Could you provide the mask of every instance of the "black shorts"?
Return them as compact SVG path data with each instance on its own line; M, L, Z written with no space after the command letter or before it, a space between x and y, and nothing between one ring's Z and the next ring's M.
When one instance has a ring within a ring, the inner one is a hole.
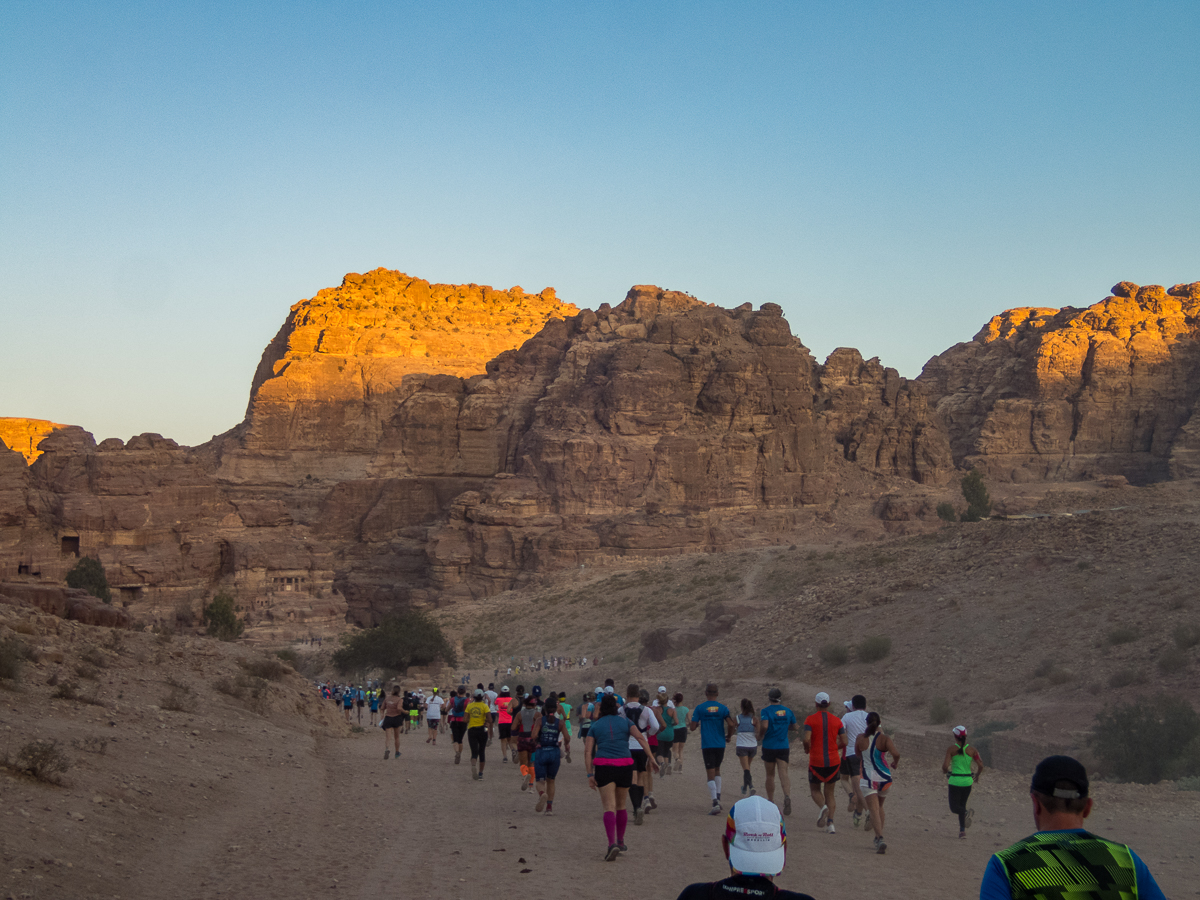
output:
M364 700L360 699L356 701L357 708L363 708L365 704Z
M858 777L861 773L861 758L857 755L843 757L840 767L840 773L852 777Z
M383 720L382 727L384 730L391 729L398 729L405 719L401 716L386 716Z
M773 762L779 762L788 763L790 760L790 748L776 749L762 747L762 749L762 760L764 763Z
M506 740L510 738L512 725L509 723L503 723L498 725L498 735L501 740Z
M702 748L702 756L705 769L719 769L722 763L725 752L725 747L718 747L714 748Z
M664 740L660 738L656 750L656 755L664 757L670 757L672 748L674 741L672 740Z
M687 740L687 728L677 728L673 739L673 743L685 743Z
M463 740L466 730L466 721L456 721L450 723L450 727L452 736L452 743L461 744Z
M429 729L434 730L439 727L440 717L435 717L426 719Z
M594 770L596 787L602 787L609 784L614 784L619 788L629 789L633 783L634 766L630 765L597 765Z
M840 764L831 766L808 766L809 780L809 784L822 784L834 782L838 777L840 769Z
M647 768L648 758L646 751L639 749L630 750L630 754L634 762L634 768L638 773L645 772Z

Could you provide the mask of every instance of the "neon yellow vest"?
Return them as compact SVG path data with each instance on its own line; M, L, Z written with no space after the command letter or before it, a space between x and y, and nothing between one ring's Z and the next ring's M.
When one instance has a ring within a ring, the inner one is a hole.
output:
M1111 842L1087 832L1059 832L1037 833L996 854L1008 877L1013 900L1136 900L1138 894L1133 857L1127 846Z

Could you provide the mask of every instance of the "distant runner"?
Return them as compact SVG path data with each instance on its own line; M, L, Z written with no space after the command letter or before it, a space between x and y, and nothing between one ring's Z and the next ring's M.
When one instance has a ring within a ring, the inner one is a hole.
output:
M492 735L492 723L489 705L483 690L476 689L471 703L466 706L465 713L466 732L471 753L472 780L481 780L484 772L486 746Z
M428 734L426 742L435 745L442 714L443 700L435 687L432 694L427 703L426 720L428 728Z
M859 827L865 806L861 791L861 760L857 753L856 746L857 737L865 731L867 714L865 696L857 694L849 701L844 701L849 710L842 716L842 725L846 733L847 743L840 769L841 777L847 789L849 802L855 828Z
M874 845L878 854L885 853L887 846L883 836L885 817L883 804L893 781L892 771L897 765L900 755L892 739L880 730L881 720L878 712L869 712L867 718L867 729L856 741L856 750L862 761L862 771L861 788L870 813L869 822L875 832ZM889 752L893 759L889 767L886 758Z
M815 695L816 711L806 718L803 729L804 746L809 755L808 775L811 797L820 810L816 826L833 835L836 831L833 820L836 809L836 788L841 762L841 751L846 745L847 741L841 720L828 711L830 699L828 694L822 691Z
M949 805L951 812L957 814L959 822L959 839L965 839L967 829L972 824L973 810L967 807L972 787L982 774L984 766L977 749L967 743L967 728L961 725L955 727L952 732L956 744L947 749L941 770L947 775Z
M777 770L784 797L783 814L791 816L790 781L789 769L790 755L790 732L797 728L797 720L790 709L780 704L782 694L780 688L771 688L768 693L769 706L763 708L759 719L758 734L762 744L762 757L766 772L766 795L768 800L774 802L775 777Z
M752 780L751 764L758 751L758 740L757 735L759 719L754 710L752 702L747 698L741 700L741 712L737 717L736 754L743 772L743 784L741 790L743 796L756 794Z
M561 755L559 747L560 739L569 755L570 738L569 727L559 715L557 698L551 695L546 701L540 714L534 721L531 728L531 737L538 745L533 754L533 762L538 795L535 810L552 816L555 794L555 781L560 767Z
M511 727L513 715L512 710L513 699L507 685L501 688L496 701L497 715L497 726L503 763L509 763Z
M466 729L466 708L468 704L465 687L460 685L451 700L447 715L450 727L452 743L455 752L454 759L454 764L459 764L461 759L463 741Z
M724 757L725 747L737 724L726 707L717 700L719 690L716 682L709 682L705 690L705 701L694 708L689 728L693 731L701 729L701 750L707 777L707 783L712 802L709 815L720 815L721 782L720 767Z
M402 705L403 700L399 686L394 686L390 697L386 698L384 703L382 727L385 740L385 752L384 759L388 760L390 752L387 748L388 729L392 730L392 735L395 748L395 759L400 757L399 740L400 729L404 721Z
M684 698L682 693L677 692L672 699L675 705L675 711L677 726L674 733L672 749L674 760L674 774L682 773L684 751L688 738L688 726L690 710L684 703Z

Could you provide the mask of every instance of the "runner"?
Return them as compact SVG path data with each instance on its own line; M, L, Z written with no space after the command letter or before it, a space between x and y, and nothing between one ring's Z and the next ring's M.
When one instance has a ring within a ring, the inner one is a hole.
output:
M966 839L966 829L973 823L973 809L968 809L967 804L973 784L978 780L985 768L977 749L967 743L967 728L961 725L954 728L952 732L956 744L947 749L942 768L947 777L950 810L958 816L959 824L959 839Z
M362 685L360 684L355 691L355 702L357 713L357 722L361 727L361 724L366 695Z
M689 708L683 704L684 699L682 693L677 692L672 699L675 705L677 727L674 734L673 749L673 754L675 758L674 773L678 774L682 772L684 751L688 736L688 724Z
M881 720L877 712L869 712L865 732L856 738L856 749L862 764L861 789L869 811L868 823L875 832L874 845L878 854L885 853L887 845L883 837L885 819L883 805L893 780L891 769L897 765L900 756L892 739L880 730ZM890 753L892 757L891 766L887 764L885 753Z
M675 739L675 731L678 721L674 702L669 698L665 686L660 686L653 704L654 711L661 721L661 726L657 736L657 752L656 757L659 762L661 775L665 777L671 773L673 744Z
M388 760L390 752L387 747L388 729L392 730L396 759L400 757L399 744L400 729L404 720L402 706L403 700L399 686L395 685L392 690L392 695L385 700L384 704L382 726L385 742L385 752L384 759Z
M737 717L736 754L743 771L743 783L741 791L743 796L756 794L752 780L751 764L758 751L758 736L759 718L755 713L752 702L746 697L741 702L741 712Z
M428 728L428 734L426 742L436 745L436 740L442 715L443 700L439 694L438 688L433 688L432 694L427 703L426 720Z
M496 701L497 715L497 725L502 756L502 762L506 764L509 762L510 741L512 718L512 698L508 686L506 685L501 688Z
M382 692L379 688L368 692L369 702L370 724L373 728L377 723L377 716L382 696Z
M350 725L350 718L354 700L354 689L348 685L343 688L342 700L345 722Z
M857 737L865 731L867 714L865 696L857 694L849 701L843 702L848 711L842 716L842 725L846 732L847 744L843 754L840 770L840 776L847 790L849 806L853 816L853 827L858 828L865 810L865 804L861 792L861 761L857 753L856 746Z
M596 702L596 692L589 691L584 694L580 709L578 738L582 741L585 741L593 721L596 707L599 705Z
M489 683L487 688L484 692L485 699L489 706L491 721L494 727L497 721L498 709L497 707L498 693L496 690L493 683Z
M806 718L803 729L804 746L809 755L808 775L811 797L820 810L816 826L833 835L836 831L833 821L836 805L836 787L840 769L841 751L846 745L847 741L841 721L828 710L830 698L826 692L819 692L815 697L816 711Z
M570 737L568 724L560 717L557 698L552 695L546 700L542 711L532 724L531 737L538 745L533 757L538 796L535 810L552 816L555 793L555 782L560 766L560 755L559 743L562 739L569 758Z
M790 709L780 704L782 694L780 688L771 688L768 693L769 705L762 710L758 727L758 734L762 744L762 757L766 772L766 798L774 803L775 774L777 770L784 795L783 815L791 815L789 762L790 758L790 731L797 728L797 720Z
M463 739L466 731L466 708L468 704L465 687L460 685L452 699L447 714L450 727L452 744L455 751L454 764L459 764L461 759Z
M489 706L484 691L477 688L474 693L473 701L465 707L465 724L471 755L472 780L479 780L483 777L486 746L492 735L492 723Z
M573 708L567 701L567 693L559 691L558 696L558 701L559 715L562 722L562 727L565 732L569 733ZM564 757L567 763L571 763L569 744L564 748Z
M725 747L737 724L727 707L717 701L719 691L716 683L709 682L705 690L705 701L697 706L692 713L689 730L701 729L701 750L707 777L707 783L712 801L709 815L720 815L721 784L720 767L724 757Z
M647 771L649 759L640 747L643 743L650 748L648 756L653 757L653 747L646 735L654 733L658 727L657 720L650 707L643 704L649 701L649 692L639 690L638 684L629 684L627 690L627 695L634 699L627 702L623 709L625 715L642 736L640 739L631 735L629 739L630 755L634 762L635 770L628 795L634 811L634 825L642 825L647 808L656 808L656 804L647 795L652 788L651 774Z
M526 792L532 784L535 774L530 758L531 754L537 747L530 734L530 730L534 721L539 713L535 697L531 694L525 694L523 706L514 714L513 726L516 730L517 748L521 774L521 790Z
M421 707L423 702L423 698L419 692L412 692L409 710L409 727L405 733L410 733L413 729L419 732L421 713Z
M604 827L609 841L605 857L607 861L615 860L620 852L626 850L624 835L627 823L626 798L633 781L634 763L629 751L629 738L637 740L640 747L649 757L649 744L629 719L619 713L616 698L609 694L604 697L598 705L598 717L592 725L585 741L585 764L589 786L599 792L602 800ZM650 757L647 765L657 768L657 762Z

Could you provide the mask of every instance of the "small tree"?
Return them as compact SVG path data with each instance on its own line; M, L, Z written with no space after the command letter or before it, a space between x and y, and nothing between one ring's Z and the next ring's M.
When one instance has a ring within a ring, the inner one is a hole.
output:
M214 596L213 600L202 609L202 623L206 626L207 634L223 641L231 641L240 637L244 630L244 624L238 619L237 614L240 608L236 606L233 598L228 594L222 592Z
M97 558L89 557L84 557L66 574L66 582L69 588L84 590L106 603L111 603L111 593L103 567Z
M961 520L967 522L976 522L989 516L991 512L991 501L979 470L974 469L961 480L961 489L968 506L967 510L962 515Z
M937 505L936 512L938 518L948 522L954 522L958 521L958 515L952 503L948 502L942 502Z
M439 659L452 667L457 662L454 650L435 621L422 611L409 609L390 614L378 626L355 633L346 633L341 636L341 645L333 654L332 661L337 670L343 674L373 668L401 671L411 666L427 665Z

